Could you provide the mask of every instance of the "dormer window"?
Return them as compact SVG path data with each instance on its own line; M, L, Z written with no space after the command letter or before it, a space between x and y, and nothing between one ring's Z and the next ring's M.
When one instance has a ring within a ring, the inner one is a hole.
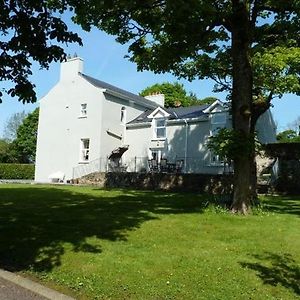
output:
M87 103L83 103L81 104L80 117L86 117L87 115Z
M165 119L155 119L155 138L158 139L162 139L166 138L166 123Z

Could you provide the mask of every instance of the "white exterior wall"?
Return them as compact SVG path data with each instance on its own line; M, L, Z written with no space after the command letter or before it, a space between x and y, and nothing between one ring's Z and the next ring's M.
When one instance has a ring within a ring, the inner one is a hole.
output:
M90 138L90 160L98 158L100 154L100 137L102 106L104 97L100 90L87 83L83 78L78 75L70 80L61 81L40 101L40 115L39 119L36 163L35 180L39 182L50 182L49 176L54 173L59 171L65 174L65 179L71 179L74 166L78 165L80 158L80 147L81 139L86 138ZM87 103L87 118L80 118L81 103Z
M125 128L126 120L122 124L121 119L121 110L124 106L126 110L126 119L131 120L135 118L143 112L145 108L133 104L126 100L122 99L109 95L105 93L105 100L103 104L102 126L101 135L101 151L100 156L105 159L113 150L122 145L128 144L126 140L126 135ZM119 136L122 136L122 140L112 136L107 133L107 130ZM123 154L124 158L128 151ZM132 147L129 143L129 149Z
M148 169L147 161L150 157L151 149L161 150L162 157L167 158L169 162L175 162L177 158L186 161L184 171L188 173L200 173L217 174L223 172L223 165L211 165L211 154L205 145L211 133L211 124L210 117L199 120L187 120L187 124L183 119L181 122L167 121L166 134L166 141L158 143L160 148L156 148L157 144L154 139L154 129L153 124L142 124L126 127L126 123L134 119L146 109L132 101L113 96L104 90L91 84L77 73L82 71L82 59L74 58L62 65L60 81L40 102L40 111L37 146L35 180L39 182L50 182L49 175L59 172L65 174L65 180L73 179L73 167L92 166L93 162L102 158L105 163L108 156L113 150L122 145L129 145L129 149L123 154L122 162L128 166L127 171L139 171ZM264 143L276 141L276 129L271 113L268 111L258 119L257 128L259 140ZM89 163L80 162L81 139L90 139ZM87 104L87 117L80 117L81 104ZM126 107L126 119L121 123L121 108ZM158 108L158 113L155 117L168 117ZM212 111L219 111L223 109L216 104ZM231 127L231 121L228 117L226 127ZM106 168L102 165L101 171Z
M276 143L276 126L271 113L269 109L263 114L261 115L257 121L256 126L256 128L258 139L262 144L275 143Z
M210 123L209 119L205 121L200 121L192 123L188 123L187 128L185 122L176 123L168 122L166 129L166 137L165 147L160 149L163 157L169 161L175 163L176 159L183 159L186 163L186 168L183 170L188 173L201 173L218 174L223 172L223 165L216 166L210 164L210 154L205 144L210 134ZM147 159L150 158L151 147L153 144L153 128L149 125L140 125L127 128L126 141L130 146L129 149L126 153L126 159L125 163L129 166L127 170L132 172L141 170L147 167Z
M150 143L152 135L152 129L150 126L142 127L127 128L126 137L125 143L130 145L128 151L125 152L123 160L126 165L128 166L127 170L131 172L140 171L147 168L147 162L149 155L149 151Z
M142 113L146 108L131 101L112 96L103 89L97 87L90 83L78 73L83 71L83 61L77 57L67 61L61 65L61 71L59 83L40 101L40 108L36 160L35 181L40 182L51 182L50 175L60 172L65 175L64 180L68 180L73 178L73 169L75 168L77 174L85 175L96 168L102 171L106 169L106 158L113 150L122 145L126 144L125 127L126 119L121 123L121 108L125 106L127 120L132 120ZM90 139L89 154L89 162L80 162L81 147L81 139ZM87 116L83 118L80 114L81 110L81 104L87 104ZM121 137L120 139L108 134L107 130Z

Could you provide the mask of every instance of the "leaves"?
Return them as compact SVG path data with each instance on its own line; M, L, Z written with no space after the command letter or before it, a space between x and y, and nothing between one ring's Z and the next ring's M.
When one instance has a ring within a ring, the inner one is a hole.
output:
M70 43L75 42L81 44L81 40L78 35L69 31L65 23L59 18L54 16L57 9L67 9L67 6L61 6L61 1L43 1L34 0L30 1L2 1L0 4L0 30L2 34L0 42L0 81L9 81L13 83L13 87L5 91L9 95L17 98L24 103L36 101L36 95L34 89L34 85L30 80L32 60L38 62L42 68L48 68L51 61L63 61L66 56L62 47L55 44L58 43ZM2 95L0 93L0 102Z
M23 122L19 127L17 131L17 137L13 143L18 154L19 158L19 162L26 163L31 163L35 161L36 146L37 140L38 121L39 115L39 109L37 108L25 118Z
M235 159L238 157L245 156L255 150L255 147L258 147L260 145L257 143L251 133L247 136L241 132L231 129L225 128L221 128L216 135L210 137L207 146L209 149L226 161L230 161ZM256 143L253 143L254 140Z

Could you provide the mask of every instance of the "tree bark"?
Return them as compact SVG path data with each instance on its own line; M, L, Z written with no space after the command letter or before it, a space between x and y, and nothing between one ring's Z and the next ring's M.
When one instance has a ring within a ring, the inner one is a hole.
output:
M252 95L253 81L252 69L249 52L250 48L251 32L248 7L247 6L247 1L232 0L232 51L233 73L232 107L233 125L234 130L244 138L246 143L247 140L254 143L254 138L251 132ZM232 211L235 212L246 214L250 211L251 203L256 192L253 180L254 163L253 159L255 155L254 149L235 155L234 164L234 194L233 198Z

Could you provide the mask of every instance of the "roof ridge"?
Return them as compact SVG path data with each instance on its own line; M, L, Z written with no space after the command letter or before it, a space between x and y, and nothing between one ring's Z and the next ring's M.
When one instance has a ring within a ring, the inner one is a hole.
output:
M118 93L128 98L130 98L138 104L144 106L158 107L159 105L155 102L147 99L143 97L126 90L118 87L109 83L103 81L90 76L80 72L78 73L89 82L95 86L97 87L101 87L110 91Z

